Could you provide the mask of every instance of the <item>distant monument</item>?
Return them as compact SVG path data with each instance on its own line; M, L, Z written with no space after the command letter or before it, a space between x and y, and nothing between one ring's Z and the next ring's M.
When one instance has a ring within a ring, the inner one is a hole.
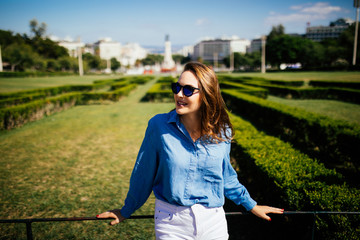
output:
M164 60L162 66L162 71L172 71L175 67L175 63L173 59L172 60L171 43L169 40L169 35L166 35L165 38L165 47Z

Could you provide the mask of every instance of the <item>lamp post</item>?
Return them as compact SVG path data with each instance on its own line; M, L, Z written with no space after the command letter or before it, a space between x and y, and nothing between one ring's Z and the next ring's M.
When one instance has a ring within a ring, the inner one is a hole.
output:
M356 22L355 33L354 42L353 59L353 65L356 65L357 46L358 31L359 15L359 10L360 0L354 0L354 6L356 9Z
M4 71L3 70L2 58L1 49L1 44L0 47L0 72Z
M261 46L262 51L261 60L261 73L265 73L266 71L265 55L266 40L266 36L265 35L261 37L261 42L262 48Z
M83 76L84 73L83 68L82 54L82 50L80 46L78 47L77 48L78 54L78 58L79 72L79 76Z

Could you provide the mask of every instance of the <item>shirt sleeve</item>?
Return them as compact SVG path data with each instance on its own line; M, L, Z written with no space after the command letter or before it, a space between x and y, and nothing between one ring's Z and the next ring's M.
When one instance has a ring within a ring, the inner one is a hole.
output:
M226 197L234 202L235 204L240 205L240 204L244 206L247 211L251 210L257 203L251 198L249 193L245 187L238 181L238 177L236 172L232 166L230 162L230 154L231 142L227 143L227 152L224 161L223 165L224 165L223 169L224 181L224 193Z
M157 164L157 153L156 148L154 142L155 125L152 120L150 120L141 146L135 163L130 180L130 184L129 189L124 205L121 210L121 214L126 218L128 218L138 209L145 203L152 191L154 179L156 174Z

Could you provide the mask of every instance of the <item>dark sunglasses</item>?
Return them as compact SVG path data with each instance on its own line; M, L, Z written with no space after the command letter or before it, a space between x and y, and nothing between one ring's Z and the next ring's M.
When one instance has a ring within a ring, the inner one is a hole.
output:
M193 87L189 85L181 86L183 85L180 85L177 81L176 83L172 83L171 88L172 86L172 90L174 94L178 94L181 90L182 88L183 90L183 94L187 97L188 97L192 96L195 90L201 90L198 88Z

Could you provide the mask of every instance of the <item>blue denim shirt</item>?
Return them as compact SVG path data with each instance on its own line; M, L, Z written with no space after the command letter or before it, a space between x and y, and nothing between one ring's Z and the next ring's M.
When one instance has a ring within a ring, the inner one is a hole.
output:
M149 122L131 177L129 190L124 205L121 210L121 214L127 219L131 214L145 203L152 191L153 191L156 198L174 205L189 206L196 204L200 204L210 207L221 207L224 203L224 195L238 205L242 204L247 210L251 210L256 204L249 194L245 187L239 183L236 172L230 164L230 142L223 142L215 143L205 142L199 139L194 143L175 110L171 112L154 116Z

